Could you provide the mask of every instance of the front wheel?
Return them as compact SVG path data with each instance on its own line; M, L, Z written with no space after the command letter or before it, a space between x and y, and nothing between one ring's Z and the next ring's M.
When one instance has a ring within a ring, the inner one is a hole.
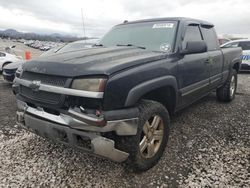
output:
M231 74L230 74L229 78L226 83L222 87L218 88L216 92L218 100L221 101L228 102L232 101L235 97L237 86L237 74L236 70L232 70Z
M130 154L127 162L131 168L137 171L143 171L147 170L155 165L158 161L162 155L166 146L168 139L170 128L170 120L168 112L165 107L161 104L154 101L142 100L139 106L139 121L137 133L135 136L127 136L119 138L121 145L120 145L122 149Z

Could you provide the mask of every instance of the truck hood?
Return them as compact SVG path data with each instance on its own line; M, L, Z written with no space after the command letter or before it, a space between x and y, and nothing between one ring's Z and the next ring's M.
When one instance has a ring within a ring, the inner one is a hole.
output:
M26 71L35 72L45 74L63 76L72 77L92 75L110 75L116 72L130 67L139 65L145 63L154 61L166 58L166 54L159 52L153 52L145 50L132 47L97 47L93 48L70 52L63 53L59 53L52 55L39 57L38 59L32 60L28 62L23 65L23 70Z

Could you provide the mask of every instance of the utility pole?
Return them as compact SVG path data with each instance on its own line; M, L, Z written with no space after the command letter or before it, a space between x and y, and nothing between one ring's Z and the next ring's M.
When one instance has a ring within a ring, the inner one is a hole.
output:
M85 43L86 43L86 39L85 26L84 22L83 9L81 8L82 21L83 31L83 35Z

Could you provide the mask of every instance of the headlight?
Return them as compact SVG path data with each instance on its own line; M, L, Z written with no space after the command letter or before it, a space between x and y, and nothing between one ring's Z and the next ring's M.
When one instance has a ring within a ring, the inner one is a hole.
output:
M20 78L22 74L23 71L22 66L19 66L16 72L15 71L15 76L18 78Z
M87 79L87 78L85 79L77 79L73 80L73 82L71 88L73 89L89 91L98 92L103 92L104 90L104 89L107 79L99 78L90 79L92 78Z

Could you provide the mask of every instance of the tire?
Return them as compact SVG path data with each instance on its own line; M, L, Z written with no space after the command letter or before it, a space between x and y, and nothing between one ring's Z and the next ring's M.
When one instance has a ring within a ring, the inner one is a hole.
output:
M126 162L130 168L135 171L144 171L149 169L155 165L161 157L165 149L168 140L170 128L170 121L169 114L165 107L161 104L154 101L144 100L139 103L139 120L137 134L134 136L122 136L117 139L118 143L118 147L124 151L129 153L129 156Z
M227 81L222 87L218 88L216 92L217 96L217 97L219 101L228 102L232 101L235 97L235 95L237 87L237 71L233 69L231 72L229 77Z

